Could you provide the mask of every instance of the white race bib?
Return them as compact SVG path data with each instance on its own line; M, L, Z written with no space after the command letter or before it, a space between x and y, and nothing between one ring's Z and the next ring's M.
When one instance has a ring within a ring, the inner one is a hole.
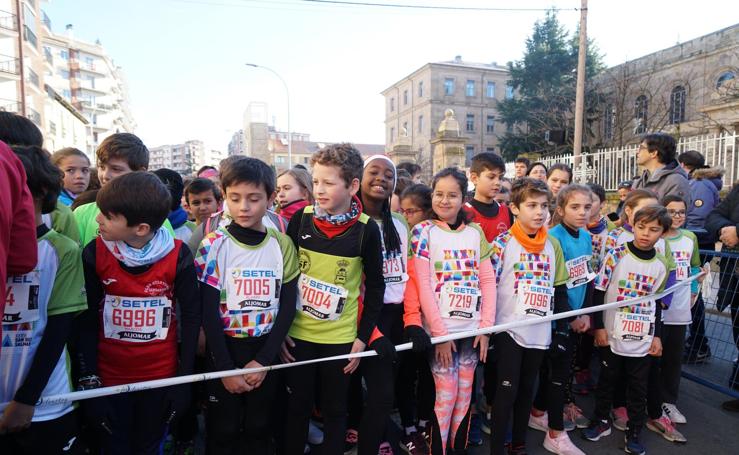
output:
M383 275L385 284L400 283L404 281L404 269L401 257L396 256L394 257L386 257L383 262Z
M348 291L341 286L324 282L306 275L301 274L299 286L298 310L315 319L324 320L335 320L339 318L344 308L348 295Z
M619 341L626 342L631 341L650 342L653 336L652 332L652 325L655 319L654 314L650 313L630 313L619 311L615 313L613 332L613 338Z
M690 263L687 261L682 261L676 261L676 281L683 281L689 279L690 269Z
M551 302L554 292L553 288L549 286L542 286L534 284L519 283L517 293L516 314L531 317L544 317L552 314Z
M452 282L448 282L443 285L440 294L440 310L442 318L468 320L479 320L481 316L480 312L481 304L479 287L468 283Z
M566 261L566 267L569 277L566 283L567 288L569 289L577 287L587 283L591 281L595 278L596 274L591 271L589 265L591 258L592 257L584 255L579 257Z
M7 277L7 283L5 309L2 321L3 324L20 324L34 322L39 319L39 293L40 275L39 271L33 271L27 274Z
M140 343L166 339L168 332L172 315L172 301L165 296L143 297L132 297L105 295L103 321L104 337L129 342Z
M228 309L232 311L246 311L276 309L279 304L280 281L275 270L238 268L234 267L227 270L226 289L226 301Z

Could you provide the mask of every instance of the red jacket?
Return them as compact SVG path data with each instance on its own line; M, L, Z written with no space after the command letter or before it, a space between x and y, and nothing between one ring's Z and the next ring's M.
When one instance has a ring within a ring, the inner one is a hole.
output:
M8 145L0 141L0 196L0 252L0 275L3 280L0 290L0 317L4 314L6 298L6 282L8 274L13 275L25 274L33 270L37 263L37 249L34 202L26 183L25 171L21 162ZM0 324L0 336L2 328Z

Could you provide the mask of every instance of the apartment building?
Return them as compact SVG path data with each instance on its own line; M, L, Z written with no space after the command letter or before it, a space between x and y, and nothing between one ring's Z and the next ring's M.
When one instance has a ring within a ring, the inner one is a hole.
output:
M514 92L507 84L509 76L507 67L493 63L476 63L463 61L460 55L453 60L426 64L393 84L382 92L385 99L386 146L389 151L402 137L404 142L409 141L413 150L418 152L419 160L429 159L432 152L431 142L436 136L436 129L442 120L447 109L452 109L461 126L462 133L466 139L466 154L468 158L477 153L487 151L498 152L498 135L505 133L505 126L497 122L496 101L512 97Z

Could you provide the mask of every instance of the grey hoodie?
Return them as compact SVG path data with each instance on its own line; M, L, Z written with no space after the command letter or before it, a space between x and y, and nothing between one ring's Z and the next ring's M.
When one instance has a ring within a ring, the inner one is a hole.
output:
M683 198L689 210L692 206L692 199L688 176L676 160L671 162L651 173L646 169L641 176L634 180L632 188L637 189L641 188L653 191L657 195L660 200L665 196L669 194L674 194Z

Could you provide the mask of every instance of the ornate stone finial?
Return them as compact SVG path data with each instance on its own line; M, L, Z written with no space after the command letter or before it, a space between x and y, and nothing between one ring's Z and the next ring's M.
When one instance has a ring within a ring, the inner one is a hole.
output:
M450 136L457 137L461 136L459 124L454 115L454 111L451 109L447 109L445 112L445 117L442 121L438 129L438 136L444 136L448 137Z

